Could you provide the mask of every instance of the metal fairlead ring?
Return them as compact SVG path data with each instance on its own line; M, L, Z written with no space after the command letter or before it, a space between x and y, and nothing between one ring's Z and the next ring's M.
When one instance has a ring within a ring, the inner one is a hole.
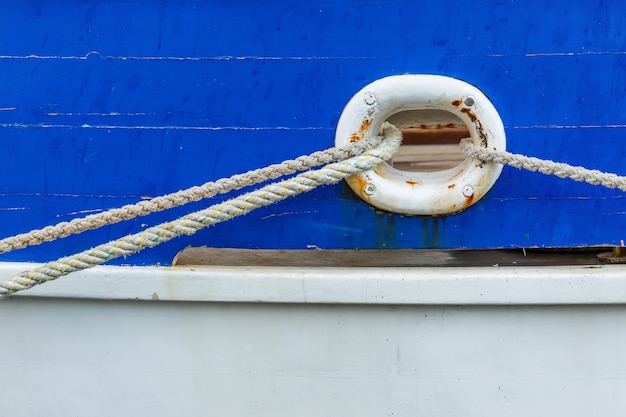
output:
M415 110L436 110L448 112L460 118L466 126L473 141L480 146L502 151L506 150L506 139L502 121L494 106L479 89L463 81L450 77L435 75L398 75L377 80L361 89L348 103L342 113L337 126L335 141L336 146L360 140L377 134L383 122L399 112ZM408 172L397 170L385 162L376 168L348 178L347 182L359 197L373 206L391 212L413 215L444 215L460 212L480 200L494 185L502 170L502 164L486 163L467 158L456 167L436 172Z

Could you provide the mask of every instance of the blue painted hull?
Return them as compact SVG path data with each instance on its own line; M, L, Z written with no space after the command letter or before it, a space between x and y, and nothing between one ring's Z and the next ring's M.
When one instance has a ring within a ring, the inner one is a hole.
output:
M125 2L15 2L0 8L0 226L3 237L174 191L332 146L338 118L351 96L371 81L393 74L424 73L448 75L475 84L490 98L504 121L508 150L625 175L626 131L626 49L623 33L626 23L626 2L507 2L491 0L448 2L380 2L330 1L315 5L304 2ZM462 213L443 217L411 217L380 212L357 198L346 184L326 187L119 261L137 265L170 263L176 253L186 246L261 248L464 248L567 247L605 244L618 245L625 239L624 193L506 167L489 195ZM76 252L208 205L202 202L1 256L0 260L43 261Z

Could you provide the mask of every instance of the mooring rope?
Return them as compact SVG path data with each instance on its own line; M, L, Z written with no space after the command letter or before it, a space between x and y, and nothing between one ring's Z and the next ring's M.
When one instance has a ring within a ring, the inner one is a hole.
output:
M191 203L239 189L322 165L339 161L362 154L380 144L380 138L373 137L365 139L340 147L317 152L270 166L210 182L166 195L79 218L9 237L0 240L0 254L66 237L112 224Z
M573 166L568 164L555 162L550 160L543 160L538 158L480 147L474 143L471 139L467 138L460 141L460 145L462 152L467 156L485 162L493 162L535 172L539 172L548 175L554 175L561 178L568 178L576 181L588 183L594 185L601 185L608 188L616 188L626 192L626 177L619 176L611 173L607 173L597 170L592 170L579 166Z
M292 178L265 186L259 189L202 210L184 216L174 221L165 223L82 252L71 256L65 257L11 277L0 282L1 295L7 296L19 291L50 281L65 275L101 264L115 258L133 254L145 248L153 247L181 235L190 235L211 225L243 215L257 208L267 206L292 196L309 191L321 185L338 183L345 178L373 167L391 158L401 143L402 136L399 130L386 122L383 127L383 139L380 145L357 156L327 165L317 170L304 172Z
M343 179L369 169L391 158L400 145L402 137L400 130L386 122L382 129L383 137L366 139L341 148L334 148L224 179L219 180L164 196L66 222L0 240L0 253L6 252L68 236L73 234L185 204L222 193L267 181L325 164L323 168L302 173L292 178L264 186L260 189L168 222L73 255L50 262L28 271L24 271L0 282L0 296L7 296L68 274L102 264L112 259L133 254L145 248L153 247L182 235L190 235L204 228L248 213L257 208L266 206L298 194L310 191L318 186L337 183ZM480 147L468 138L460 142L461 150L466 156L484 162L493 162L527 170L626 191L626 177L562 163Z

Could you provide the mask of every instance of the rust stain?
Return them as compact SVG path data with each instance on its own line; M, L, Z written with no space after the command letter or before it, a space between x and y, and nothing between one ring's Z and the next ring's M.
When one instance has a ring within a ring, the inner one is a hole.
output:
M414 186L418 184L416 181L408 180L407 179L406 183L412 186Z
M352 143L360 141L363 138L359 137L356 133L354 133L350 135L350 137L349 141Z
M467 115L476 128L479 136L481 146L486 148L488 145L488 138L486 133L484 130L482 123L471 109L467 108L462 108L461 112Z
M358 188L361 190L363 190L366 184L367 183L365 179L360 176L357 175L352 177L352 179L358 183Z
M448 189L454 189L456 184L450 184L449 186L448 184Z
M458 99L452 102L452 105L456 107L460 106L462 104L462 100Z
M466 128L464 127L466 126L453 123L448 123L444 125L444 124L439 123L433 126L422 123L418 125L408 126L402 128L403 130L412 129L434 130L439 129L451 129Z
M356 175L352 177L351 176L351 181L354 181L357 185L358 193L359 197L367 201L370 201L369 197L365 192L365 187L367 183L366 179L365 179L360 176Z
M363 137L370 126L371 124L371 120L369 119L364 119L360 127L358 132L352 133L349 140L351 142L357 142L363 139Z
M475 114L471 109L467 108L463 108L462 110L461 108L461 112L467 114L472 122L474 122L478 119L477 118Z
M474 203L474 195L472 195L468 197L466 195L465 200L464 209L469 207L470 206Z
M359 133L361 136L365 134L366 130L370 127L371 124L371 120L367 119L365 119L362 123L360 129L359 128Z

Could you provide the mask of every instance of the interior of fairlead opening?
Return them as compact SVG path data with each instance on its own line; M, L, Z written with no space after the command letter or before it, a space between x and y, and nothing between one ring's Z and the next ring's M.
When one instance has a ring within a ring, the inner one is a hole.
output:
M396 169L409 172L434 172L456 167L462 163L466 157L460 150L459 143L461 139L471 137L468 129L462 120L456 115L446 110L430 109L423 109L419 110L409 110L395 113L386 120L399 128L403 136L402 145L389 163Z

